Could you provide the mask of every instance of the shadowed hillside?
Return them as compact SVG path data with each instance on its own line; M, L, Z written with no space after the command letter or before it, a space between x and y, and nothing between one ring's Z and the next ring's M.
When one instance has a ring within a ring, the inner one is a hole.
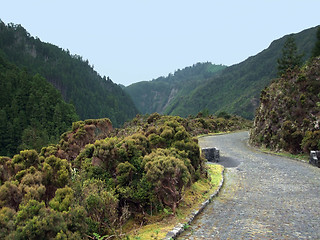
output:
M77 113L81 119L108 117L112 121L114 126L118 126L131 119L138 113L130 97L119 86L115 84L107 77L102 77L90 66L89 62L78 55L71 55L68 50L64 50L52 44L41 42L39 38L32 37L21 25L5 24L0 20L0 55L19 67L24 68L32 74L38 73L45 77L48 81L60 91L64 100L74 105Z

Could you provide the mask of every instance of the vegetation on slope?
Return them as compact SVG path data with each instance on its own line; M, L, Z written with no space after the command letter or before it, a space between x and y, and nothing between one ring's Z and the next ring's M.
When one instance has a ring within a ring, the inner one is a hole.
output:
M33 76L26 72L9 63L0 56L0 87L1 91L0 100L0 155L12 156L21 150L26 149L35 149L39 151L44 146L58 141L61 134L69 129L72 123L78 119L78 117L73 106L64 102L60 93L39 74Z
M255 145L259 146L263 145L274 150L284 150L293 153L298 153L302 152L309 153L310 150L320 150L320 127L319 129L320 118L320 57L311 60L305 66L288 71L281 78L275 79L271 85L262 91L260 99L261 103L257 111L253 129L250 135L250 142Z
M125 90L132 98L135 104L139 110L142 114L150 114L155 112L164 113L169 105L176 99L183 95L187 94L195 88L195 86L205 81L209 78L215 75L220 71L227 67L220 65L214 65L208 62L204 63L198 63L186 68L177 70L174 74L170 74L166 77L160 77L151 81L147 81L135 83L125 88Z
M165 86L164 79L160 78L156 81L147 82L141 85L146 87L146 91L141 88L140 92L136 92L131 93L132 98L142 98L148 94L152 96L144 100L139 100L143 106L137 105L143 113L150 113L157 111L171 115L178 115L184 117L191 115L195 115L200 111L207 109L211 115L223 111L241 116L250 119L254 118L255 109L259 106L259 98L261 90L270 84L271 80L277 76L277 60L281 55L281 50L287 38L290 36L295 39L297 46L297 51L304 54L303 62L311 56L312 49L316 40L316 28L311 28L296 34L286 36L271 43L271 45L260 53L238 64L229 67L208 78L204 81L195 81L179 94L174 91L170 92L171 89L166 87L167 95L155 95L161 92L161 87ZM127 88L127 90L132 87L140 85L138 83ZM161 106L159 109L154 106ZM182 77L187 79L187 75ZM169 96L175 96L173 99ZM201 76L201 72L197 73Z
M81 56L75 55L71 55L69 52L51 44L41 42L39 38L34 38L20 25L9 24L5 25L0 19L0 55L21 68L25 68L33 74L39 73L47 79L54 86L60 91L65 101L74 105L77 113L81 119L85 119L106 117L110 118L115 126L118 126L131 119L138 113L130 97L119 86L115 84L107 77L101 77L89 64L88 60L83 60Z
M203 84L199 86L187 95L183 96L166 109L165 114L180 115L184 117L186 113L191 114L195 114L202 109L208 109L210 113L215 113L220 111L224 111L238 115L253 120L255 111L259 104L259 96L262 89L270 84L271 79L277 76L277 59L280 57L282 48L284 43L289 36L286 36L271 43L270 47L255 56L249 58L245 61L227 68L219 74ZM309 58L316 39L315 34L317 28L312 28L292 35L296 41L299 54L304 52L304 60Z
M185 192L190 188L191 184L198 180L207 178L207 171L196 140L191 133L197 134L202 123L210 123L213 131L219 131L238 128L242 125L242 120L231 116L224 120L212 117L207 119L200 116L190 121L179 117L162 116L156 113L149 116L138 116L124 128L113 130L109 119L90 120L74 122L71 130L62 135L59 144L44 147L39 154L34 150L24 150L12 158L0 157L0 226L2 230L0 234L0 239L88 239L98 235L112 237L122 236L122 226L130 220L140 225L148 224L149 217L168 212L175 214Z

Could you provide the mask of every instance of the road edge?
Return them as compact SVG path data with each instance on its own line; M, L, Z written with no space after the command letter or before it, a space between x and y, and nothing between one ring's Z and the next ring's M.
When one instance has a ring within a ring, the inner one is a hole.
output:
M167 233L166 237L161 240L167 240L176 239L181 233L187 229L187 226L191 224L195 218L197 216L201 213L210 202L212 202L213 198L217 196L218 196L219 193L223 185L224 181L224 173L225 169L223 166L223 169L221 173L222 177L217 189L214 193L210 195L208 199L202 203L186 218L184 223L180 223Z

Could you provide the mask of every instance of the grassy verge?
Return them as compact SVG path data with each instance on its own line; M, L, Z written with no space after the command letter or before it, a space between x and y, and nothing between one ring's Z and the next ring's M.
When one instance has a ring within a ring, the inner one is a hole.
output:
M274 151L265 147L254 147L250 145L250 147L251 147L265 153L269 154L273 154L279 156L285 157L293 159L298 160L305 162L309 162L309 155L305 153L297 154L292 154L288 152L284 151Z
M189 216L194 209L198 208L199 205L210 197L217 189L222 178L223 166L215 164L208 164L209 179L202 179L194 183L185 191L183 199L180 204L175 215L172 215L169 211L165 209L160 213L155 216L150 217L147 221L151 223L144 226L135 226L134 229L128 232L128 238L132 240L140 240L161 239L165 237L167 233L173 229L178 223L184 223L186 218ZM133 222L127 224L133 228L134 224Z

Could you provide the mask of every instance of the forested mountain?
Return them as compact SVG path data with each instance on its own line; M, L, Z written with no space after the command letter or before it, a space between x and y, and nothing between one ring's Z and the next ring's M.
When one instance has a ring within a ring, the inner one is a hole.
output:
M250 142L255 145L260 146L265 146L273 150L284 150L295 154L302 152L309 154L310 150L320 150L320 126L319 128L320 117L320 57L316 57L300 69L295 69L282 75L282 77L274 80L271 85L262 91L260 99L261 103L256 115L253 128L250 135Z
M38 151L44 146L50 143L57 142L61 134L69 129L74 121L76 121L78 118L73 105L64 102L61 95L57 89L56 89L41 76L37 74L33 76L25 71L20 69L14 65L9 63L0 56L0 87L1 91L0 98L0 156L12 156L20 150L27 149L37 149Z
M126 121L131 119L136 115L137 111L130 97L119 86L115 84L108 78L100 76L89 64L88 60L83 60L81 56L75 55L71 55L68 50L64 50L52 44L40 42L40 39L32 37L21 25L5 24L0 20L0 55L21 68L27 69L30 73L34 74L38 73L42 75L60 91L65 101L74 104L77 114L83 119L107 117L111 119L113 125L118 126Z
M186 68L177 70L174 74L170 74L166 77L160 77L151 81L146 81L135 83L125 88L125 90L132 98L136 106L139 110L143 114L156 112L161 113L165 112L168 106L176 99L187 94L193 90L195 86L202 83L211 77L217 74L227 66L220 65L214 65L208 62L204 63L198 63Z
M267 86L270 82L277 74L277 60L280 56L283 45L288 36L282 38L274 41L268 48L240 63L229 67L219 72L215 75L205 81L194 81L180 94L175 94L174 89L161 96L162 100L166 104L162 104L162 108L156 108L153 106L159 106L157 95L160 91L158 86L164 87L165 80L160 78L156 81L151 81L143 84L148 87L149 91L132 91L139 83L133 85L126 88L132 97L140 111L150 113L158 110L166 114L183 116L194 115L205 109L211 113L215 113L223 111L239 115L253 120L255 110L259 104L259 96L262 89ZM300 53L304 53L304 60L310 57L312 49L316 40L316 26L293 35ZM144 96L145 92L150 92L151 89L155 98L146 98L146 101L140 101L144 104L143 108L137 103L138 95ZM197 73L201 76L201 72Z

